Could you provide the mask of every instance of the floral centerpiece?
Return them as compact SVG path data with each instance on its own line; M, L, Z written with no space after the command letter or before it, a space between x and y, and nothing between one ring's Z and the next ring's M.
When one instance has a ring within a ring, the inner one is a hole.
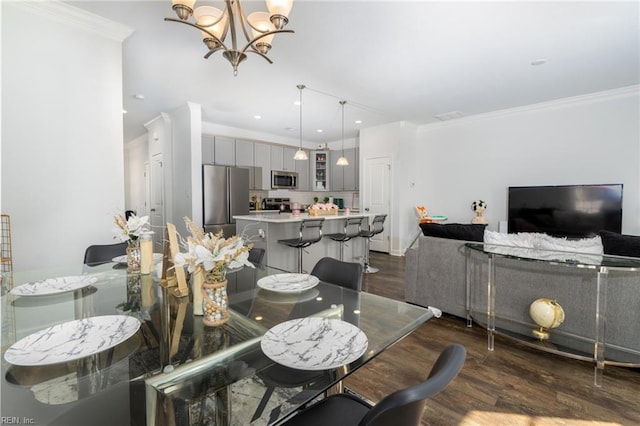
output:
M339 209L337 205L333 203L315 203L309 207L309 216L320 216L337 215Z
M126 218L123 215L119 214L114 216L114 222L116 226L115 232L116 234L114 238L118 238L122 242L128 242L127 253L127 259L128 271L133 272L140 272L140 267L141 256L140 249L140 238L143 233L146 232L149 224L148 216L143 216L139 217L133 214Z
M187 252L177 253L173 261L176 266L186 266L192 277L194 314L202 314L205 325L220 325L228 320L226 285L226 272L231 269L236 269L244 266L255 267L248 259L252 244L248 244L239 236L224 238L222 231L215 234L211 233L205 233L187 217L184 217L187 228L191 234L187 239L186 244Z

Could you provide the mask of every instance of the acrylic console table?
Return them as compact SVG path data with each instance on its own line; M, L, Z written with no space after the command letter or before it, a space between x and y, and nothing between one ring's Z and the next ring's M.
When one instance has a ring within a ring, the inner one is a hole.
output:
M640 333L636 325L640 322L640 258L588 254L520 248L468 242L465 246L467 259L466 300L468 327L475 323L487 328L488 350L493 352L495 335L500 335L541 350L595 363L594 386L602 386L604 365L640 367ZM558 301L565 313L565 320L559 327L548 330L550 338L542 340L535 337L531 331L540 327L532 321L529 311L530 304L539 297Z

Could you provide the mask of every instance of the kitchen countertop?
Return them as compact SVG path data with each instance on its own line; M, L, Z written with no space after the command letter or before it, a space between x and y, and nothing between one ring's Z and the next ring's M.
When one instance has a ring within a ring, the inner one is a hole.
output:
M314 218L325 218L325 220L331 220L342 219L346 217L370 217L374 216L373 214L353 213L348 214L342 213L338 213L338 215L322 216L311 216L307 213L301 213L298 217L294 216L290 213L285 213L277 214L269 213L261 214L256 212L249 215L234 216L233 218L237 220L241 220L256 221L272 223L285 223L298 222L303 219Z

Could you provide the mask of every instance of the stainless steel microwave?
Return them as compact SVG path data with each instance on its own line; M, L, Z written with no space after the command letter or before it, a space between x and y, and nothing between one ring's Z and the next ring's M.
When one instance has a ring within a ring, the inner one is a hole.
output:
M297 189L298 185L298 172L276 171L271 170L271 189Z

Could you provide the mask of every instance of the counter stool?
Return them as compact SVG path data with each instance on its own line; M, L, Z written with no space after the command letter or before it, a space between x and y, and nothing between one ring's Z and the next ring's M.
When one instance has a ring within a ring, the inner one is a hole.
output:
M374 236L384 231L384 222L386 218L387 214L381 214L379 215L375 215L373 220L370 225L368 230L364 230L359 233L360 237L366 238L365 242L364 265L364 273L376 273L380 269L369 266L370 239Z
M303 249L321 240L322 238L322 228L325 217L320 218L304 219L301 222L299 236L298 238L278 240L278 243L286 245L290 247L298 249L298 272L302 274L302 257Z
M343 252L345 242L351 240L352 238L360 235L362 222L364 219L364 217L355 217L351 218L346 218L344 224L344 228L343 232L339 233L326 234L325 237L329 238L340 243L340 260L344 262Z

